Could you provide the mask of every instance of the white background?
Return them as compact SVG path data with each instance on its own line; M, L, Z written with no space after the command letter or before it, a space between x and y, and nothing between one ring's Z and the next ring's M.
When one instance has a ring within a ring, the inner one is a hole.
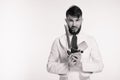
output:
M77 4L83 11L83 18L82 31L90 35L94 36L95 40L96 39L100 49L103 60L104 66L103 72L95 74L91 76L91 80L120 80L120 61L119 63L120 57L120 4L120 0L0 0L0 80L58 80L58 76L54 74L51 74L46 71L46 66L49 54L53 40L57 37L64 33L65 15L66 10L73 4Z

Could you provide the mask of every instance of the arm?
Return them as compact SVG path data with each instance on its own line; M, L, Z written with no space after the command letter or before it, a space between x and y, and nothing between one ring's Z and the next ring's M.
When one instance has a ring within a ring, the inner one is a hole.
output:
M82 62L82 67L84 72L101 72L103 68L103 65L101 56L99 51L98 48L96 41L93 39L91 41L91 46L90 59L88 62Z
M71 59L71 63L72 61L72 60L76 62L73 62L70 69L72 70L79 71L80 71L81 76L85 78L89 78L89 76L93 73L91 72L86 72L82 70L81 54L83 53L78 52L70 55Z
M62 63L60 62L59 53L59 49L58 44L59 46L58 39L56 39L53 44L51 50L50 55L48 59L47 68L48 72L54 73L57 74L66 74L68 71L68 67L67 63Z

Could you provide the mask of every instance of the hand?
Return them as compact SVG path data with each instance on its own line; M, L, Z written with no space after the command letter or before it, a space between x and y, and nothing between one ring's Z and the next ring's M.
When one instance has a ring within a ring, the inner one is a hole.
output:
M76 63L76 61L75 56L74 58L72 53L71 55L69 55L68 59L68 63L70 66L74 66Z
M68 62L70 66L74 66L80 63L81 57L81 56L80 52L75 52L77 53L72 53L68 58Z

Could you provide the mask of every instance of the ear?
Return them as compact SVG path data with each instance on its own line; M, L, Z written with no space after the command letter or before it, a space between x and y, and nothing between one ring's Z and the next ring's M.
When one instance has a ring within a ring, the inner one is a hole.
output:
M82 17L82 21L83 23L83 19Z
M67 23L67 19L65 18L66 23Z
M81 21L83 21L83 19L84 18L80 17Z
M81 16L80 20L81 24L83 22L83 18Z

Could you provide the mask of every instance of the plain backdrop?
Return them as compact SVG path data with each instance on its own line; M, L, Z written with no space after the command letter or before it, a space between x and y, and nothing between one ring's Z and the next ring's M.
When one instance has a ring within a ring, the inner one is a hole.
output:
M75 4L79 6L82 9L83 13L83 17L82 32L93 36L96 40L99 46L100 51L103 59L104 67L103 72L94 74L91 76L91 80L120 80L120 61L119 63L120 57L120 0L0 0L0 80L58 80L58 75L48 73L46 69L46 66L50 52L51 46L55 38L65 33L64 27L65 21L65 13L68 8L72 5Z

